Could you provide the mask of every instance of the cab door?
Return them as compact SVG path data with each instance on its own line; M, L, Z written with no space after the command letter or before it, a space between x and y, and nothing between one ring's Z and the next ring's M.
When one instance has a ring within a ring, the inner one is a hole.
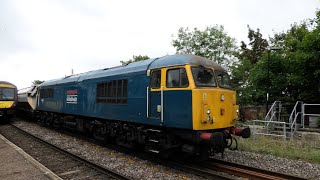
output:
M161 78L162 76L161 69L154 69L156 70L151 70L150 77L150 85L148 88L149 97L148 112L148 116L150 120L157 121L151 124L161 124L163 121L162 116L163 118L162 110L163 108L161 102L162 102L163 94L163 87L161 84Z
M163 69L163 76L166 78L162 81L164 85L163 98L162 105L163 103L163 109L164 125L167 127L186 129L192 129L192 90L190 85L187 71L188 69L184 66L178 66L174 67L171 67Z

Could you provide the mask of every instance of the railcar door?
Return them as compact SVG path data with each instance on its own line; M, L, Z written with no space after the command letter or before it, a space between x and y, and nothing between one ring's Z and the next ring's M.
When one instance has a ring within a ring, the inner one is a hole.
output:
M161 86L161 69L154 69L156 70L151 70L150 77L150 85L148 88L149 97L148 98L149 103L148 104L148 109L147 111L149 119L157 121L156 122L152 124L161 124L162 122L162 108L161 100L163 97L163 86Z
M165 75L163 79L164 91L163 105L164 109L163 113L164 123L165 126L170 127L188 129L192 129L192 91L190 85L186 67L182 66L177 66L175 67L170 67L166 69L162 69Z

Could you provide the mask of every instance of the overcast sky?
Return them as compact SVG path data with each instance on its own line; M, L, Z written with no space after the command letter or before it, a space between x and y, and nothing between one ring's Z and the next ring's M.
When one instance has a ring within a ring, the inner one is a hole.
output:
M320 7L320 0L191 0L80 0L0 0L0 80L8 81L17 85L19 89L30 86L33 80L48 80L63 77L71 74L71 68L76 73L119 65L121 60L131 59L133 55L147 55L152 58L176 53L171 44L173 34L175 35L180 27L196 27L202 29L207 26L218 24L224 26L228 34L236 39L238 44L243 40L247 40L247 25L255 29L259 27L265 38L272 36L273 32L279 32L287 30L292 23L315 17L315 10Z

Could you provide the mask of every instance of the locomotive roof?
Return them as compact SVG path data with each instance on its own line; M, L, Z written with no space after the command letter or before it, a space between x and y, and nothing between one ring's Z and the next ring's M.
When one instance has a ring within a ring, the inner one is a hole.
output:
M212 61L202 57L194 55L191 55L180 54L176 55L166 56L159 58L150 64L150 69L154 69L156 68L173 66L178 65L184 65L188 64L198 66L202 66L213 67L217 69L222 70L223 68L218 64Z
M15 87L15 88L17 87L13 84L9 82L5 81L0 81L0 84L7 84Z
M136 62L134 62L124 66L117 66L117 67L101 69L87 72L75 75L68 76L66 77L48 81L43 82L40 86L48 86L58 84L73 82L80 82L85 80L99 78L107 76L111 76L131 73L136 72L145 72L149 69L154 69L163 67L167 67L180 65L184 65L191 64L189 65L201 66L214 67L215 69L224 70L221 66L214 62L202 57L194 55L187 55L179 54L177 55L172 55Z

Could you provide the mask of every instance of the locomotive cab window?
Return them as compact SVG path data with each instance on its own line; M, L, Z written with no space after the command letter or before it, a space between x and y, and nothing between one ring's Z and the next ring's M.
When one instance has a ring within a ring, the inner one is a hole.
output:
M186 71L184 68L178 68L176 69L171 69L167 70L167 77L166 86L169 88L184 88L189 86L189 83Z
M216 85L215 77L214 74L213 70L208 68L202 67L192 67L192 73L194 80L196 86L199 87L215 87Z
M153 88L160 88L161 82L161 70L155 70L151 72L150 87Z
M216 71L216 74L218 82L220 87L231 88L230 83L230 78L228 74L226 73L228 72L222 71Z

